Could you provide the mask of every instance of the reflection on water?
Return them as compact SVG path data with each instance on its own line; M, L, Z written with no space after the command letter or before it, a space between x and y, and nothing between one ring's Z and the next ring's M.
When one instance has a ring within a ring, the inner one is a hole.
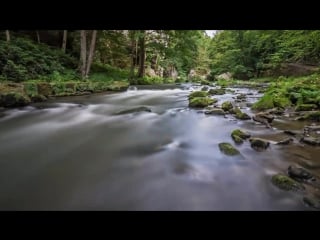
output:
M229 116L207 116L197 110L188 109L187 95L193 90L201 86L182 85L130 87L127 92L106 95L101 94L68 98L60 98L54 101L38 104L24 108L5 111L0 118L0 210L7 210L311 210L301 203L301 196L275 188L270 182L271 174L285 172L288 166L293 163L299 164L304 160L316 166L318 149L304 146L300 151L296 146L281 146L273 145L265 152L255 152L247 142L237 146L243 157L227 157L220 152L218 146L221 141L233 143L229 133L236 128L243 128L255 135L276 141L284 136L281 132L287 125L287 121L275 121L273 131L251 121L239 121ZM255 102L260 95L253 89L234 89L237 93L218 96L218 105L227 100L233 101L236 94L253 92L246 100L250 103ZM145 111L116 115L120 111L142 106L149 108L152 112ZM252 116L250 109L244 106L243 111ZM316 174L318 169L310 170Z

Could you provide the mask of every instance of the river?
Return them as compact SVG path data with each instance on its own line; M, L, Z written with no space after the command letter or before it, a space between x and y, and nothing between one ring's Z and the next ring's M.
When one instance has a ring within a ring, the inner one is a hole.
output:
M224 116L205 115L201 110L188 108L188 95L193 90L201 87L188 84L176 85L130 87L126 92L108 94L104 93L85 96L60 98L22 108L3 111L0 116L0 210L313 210L304 205L299 194L278 189L270 181L272 175L279 172L285 172L289 165L301 161L317 161L320 151L314 147L284 146L273 145L264 152L258 152L252 149L248 141L241 145L235 145L244 158L225 156L218 148L219 142L229 142L234 144L230 136L231 131L237 128L246 129L253 135L276 141L287 136L281 133L284 128L301 129L302 123L294 123L279 119L274 120L273 125L274 129L269 129L250 120L246 121L237 120L230 115ZM249 103L255 102L261 95L254 89L236 88L236 93L228 93L217 97L220 103L227 100L233 100L235 94L245 93ZM117 115L120 111L141 106L149 107L152 111ZM244 112L252 115L250 108L244 103L241 107ZM316 174L319 170L310 170Z

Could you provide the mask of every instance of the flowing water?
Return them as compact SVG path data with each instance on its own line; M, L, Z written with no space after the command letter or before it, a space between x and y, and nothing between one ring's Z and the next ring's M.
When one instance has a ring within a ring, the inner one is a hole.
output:
M225 117L206 115L200 110L188 108L188 95L191 91L200 87L185 84L141 87L131 87L125 92L110 94L99 94L79 97L61 98L19 109L8 110L0 113L0 210L312 210L303 204L299 194L283 191L273 186L270 180L272 175L279 172L285 173L290 164L305 162L317 164L319 151L316 147L272 145L266 152L257 152L251 148L247 140L243 145L236 145L243 157L230 157L221 153L218 147L219 142L229 142L234 144L230 136L231 131L237 128L246 129L253 135L276 141L286 137L280 130L287 129L300 129L304 124L277 119L273 123L274 129L268 129L251 121L236 120L230 114ZM255 102L260 95L253 89L236 88L237 93L247 93L249 103ZM141 106L149 107L152 111L116 115L119 111ZM229 93L218 97L220 103L226 100L232 100L235 95ZM253 114L244 102L241 111ZM312 173L316 174L318 169L311 169Z

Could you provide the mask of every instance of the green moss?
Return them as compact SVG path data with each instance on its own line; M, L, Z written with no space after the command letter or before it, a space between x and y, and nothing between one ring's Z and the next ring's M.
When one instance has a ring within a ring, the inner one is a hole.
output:
M206 80L201 80L201 85L210 85L212 83Z
M189 98L188 96L189 100L196 97L207 97L208 95L208 93L204 91L194 91L196 92L192 92L189 96Z
M242 143L243 141L244 140L251 137L251 135L250 134L239 129L235 129L237 130L232 131L231 136L236 143Z
M0 107L7 107L7 108L24 106L28 105L31 101L29 97L24 94L19 93L15 92L10 92L8 93L1 93L0 96Z
M214 95L222 95L226 93L225 91L226 90L221 88L219 89L210 89L208 92L209 94Z
M194 97L189 100L189 107L206 107L216 102L217 101L216 99L212 99L208 97Z
M237 107L232 110L235 112L235 116L237 119L244 120L248 120L252 118L248 115L249 114L244 113Z
M296 120L302 120L300 121L307 120L315 121L319 122L320 120L320 111L316 111L314 112L308 113L302 116L297 118Z
M309 111L313 110L317 108L317 105L313 104L299 104L295 109L295 111Z
M291 178L285 175L281 174L277 174L273 176L271 180L273 184L283 190L290 191L290 190L293 191L301 190L305 189L303 185L297 182Z
M271 95L267 94L265 94L262 98L258 99L260 100L258 101L252 105L252 109L257 110L263 110L270 109L274 108L273 97Z
M46 96L49 96L53 94L53 90L51 85L48 83L41 82L43 83L39 83L37 84L38 94Z
M28 96L30 96L37 95L38 93L38 88L36 83L32 82L25 82L27 83L23 83L24 87L24 90Z
M232 139L236 142L234 143L240 144L244 142L243 139L238 136L234 135L232 135Z
M229 101L225 101L227 102L223 102L221 107L223 107L221 108L225 111L228 111L234 108L233 107L233 106L231 102Z
M232 156L238 155L241 153L229 143L225 143L225 142L223 143L219 143L219 147L220 151L227 155Z

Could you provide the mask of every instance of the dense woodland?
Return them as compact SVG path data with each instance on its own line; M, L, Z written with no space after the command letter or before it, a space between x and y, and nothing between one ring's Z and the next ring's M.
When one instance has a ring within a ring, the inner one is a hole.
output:
M104 80L121 80L130 79L133 83L142 84L181 81L187 80L191 73L192 77L205 77L209 80L214 80L215 76L229 71L237 79L249 79L255 77L285 75L279 70L283 64L297 63L309 66L318 66L320 58L320 31L302 30L236 30L218 31L213 38L208 37L204 31L198 30L88 30L73 31L69 30L51 31L12 31L6 30L2 35L0 42L0 79L18 82L26 80L35 79L50 81L59 79L68 80L81 79Z

